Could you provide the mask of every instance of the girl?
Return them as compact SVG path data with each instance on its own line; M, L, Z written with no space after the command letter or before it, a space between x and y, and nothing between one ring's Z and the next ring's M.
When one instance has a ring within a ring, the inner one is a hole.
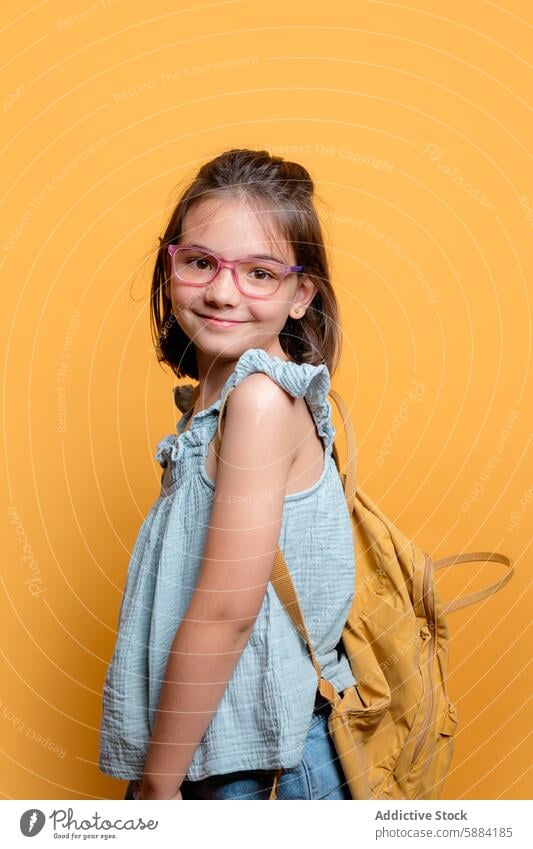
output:
M160 358L177 374L199 382L175 389L175 400L182 413L176 432L160 441L156 456L162 468L161 492L142 525L133 550L119 616L117 641L104 684L99 766L106 774L130 780L125 799L266 799L284 799L350 799L350 795L326 726L330 704L318 691L317 675L307 648L269 582L278 543L290 569L322 675L339 693L356 682L339 641L355 592L355 561L350 517L332 451L335 432L327 397L340 346L337 303L330 281L320 225L313 202L313 183L306 168L263 151L240 149L225 152L202 167L177 204L160 243L152 285L152 327ZM220 409L229 392L219 458L214 445Z

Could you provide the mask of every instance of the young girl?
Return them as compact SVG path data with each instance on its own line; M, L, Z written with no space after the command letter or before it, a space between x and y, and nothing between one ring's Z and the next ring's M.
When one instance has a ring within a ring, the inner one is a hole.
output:
M126 799L270 799L304 799L350 799L348 789L327 729L330 702L318 692L317 674L307 647L269 581L278 544L289 567L323 678L341 692L356 682L339 641L355 592L355 561L351 522L340 478L331 452L335 433L327 397L340 346L338 315L309 174L304 167L259 150L228 150L203 166L177 204L159 246L152 287L152 327L160 358L180 377L187 376L199 382L175 389L175 400L182 413L176 432L160 441L156 457L162 467L161 492L141 526L132 554L119 616L118 636L104 685L99 768L111 776L130 780ZM219 458L214 445L220 409L229 392Z

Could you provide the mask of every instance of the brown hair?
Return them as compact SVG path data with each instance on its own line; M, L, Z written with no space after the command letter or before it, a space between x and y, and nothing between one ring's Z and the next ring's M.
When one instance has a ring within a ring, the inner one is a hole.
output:
M232 149L221 154L203 165L194 179L183 192L170 218L163 237L159 237L159 246L152 280L150 313L152 336L159 361L167 363L178 377L198 378L195 347L176 321L170 300L163 289L171 274L167 246L180 238L186 213L194 206L205 200L222 196L237 197L253 209L267 212L271 219L269 228L266 220L261 222L273 237L275 227L293 247L297 263L302 266L318 289L302 320L288 317L280 335L280 344L286 355L296 363L326 364L331 374L335 371L340 355L341 342L338 306L330 280L328 263L321 227L313 201L314 185L308 171L301 165L270 154L266 150Z

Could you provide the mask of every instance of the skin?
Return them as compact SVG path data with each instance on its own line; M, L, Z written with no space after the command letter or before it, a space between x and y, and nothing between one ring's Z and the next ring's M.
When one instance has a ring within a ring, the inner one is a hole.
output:
M172 643L144 768L140 799L181 799L180 788L195 752L219 704L248 640L266 592L279 539L289 469L296 453L295 400L265 374L255 372L243 379L233 391L226 415L222 447L216 473L216 489L197 585ZM236 287L229 269L222 269L217 278L205 289L187 287L174 280L167 289L177 321L196 347L201 391L194 412L213 404L241 354L253 347L263 348L270 355L287 360L278 338L288 316L301 319L317 290L309 277L288 276L274 297L266 300L247 298ZM205 201L188 212L180 242L204 245L227 259L243 258L250 254L269 254L290 265L297 264L292 246L282 239L271 245L261 225L261 218L237 200ZM243 321L242 325L224 330L209 328L196 313L203 313Z

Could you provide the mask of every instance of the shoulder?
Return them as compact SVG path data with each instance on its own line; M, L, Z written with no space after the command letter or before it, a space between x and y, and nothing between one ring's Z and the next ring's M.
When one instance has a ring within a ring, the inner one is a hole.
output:
M330 384L329 372L326 363L316 365L291 361L270 355L262 349L248 349L239 359L235 368L222 391L225 418L224 427L237 432L246 424L246 432L242 435L253 440L260 446L262 440L264 449L271 450L270 442L275 438L280 453L294 462L304 449L309 451L309 442L316 430L329 450L334 434L330 406L327 400Z
M255 372L246 376L231 390L230 397L232 406L243 411L256 407L264 408L267 403L272 411L280 415L289 415L293 409L295 398L274 379L266 373L260 372Z
M230 454L235 461L239 457L251 456L261 457L267 462L275 462L283 458L287 464L292 461L297 443L295 428L297 420L297 400L286 391L274 380L265 373L256 372L248 375L232 388L227 399L223 434L226 445L226 455Z

